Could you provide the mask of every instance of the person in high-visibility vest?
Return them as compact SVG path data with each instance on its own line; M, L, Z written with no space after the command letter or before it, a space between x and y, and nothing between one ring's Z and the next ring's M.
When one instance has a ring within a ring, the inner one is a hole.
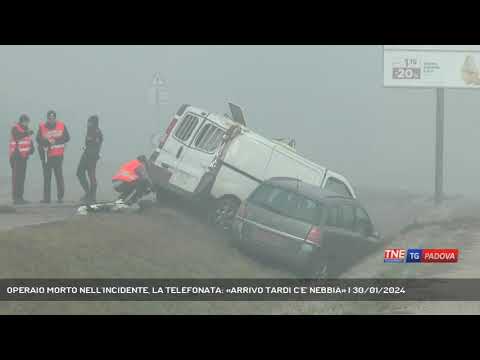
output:
M147 171L148 164L147 159L143 154L135 159L122 165L116 174L112 178L113 188L122 195L118 199L123 201L128 205L132 205L144 196L150 193L151 191L152 184Z
M57 120L55 111L51 110L47 113L47 122L40 122L36 138L38 145L39 152L42 163L44 179L44 191L42 203L50 203L51 199L51 182L52 172L54 173L57 187L57 199L59 203L63 202L65 188L63 174L63 161L65 148L65 144L70 140L70 136L66 127L62 121Z
M34 148L32 138L33 132L29 128L30 119L27 115L22 114L17 123L13 125L11 132L11 138L9 144L9 159L12 170L12 199L14 204L25 204L29 202L24 199L24 186L26 175L27 163L28 157L34 153Z

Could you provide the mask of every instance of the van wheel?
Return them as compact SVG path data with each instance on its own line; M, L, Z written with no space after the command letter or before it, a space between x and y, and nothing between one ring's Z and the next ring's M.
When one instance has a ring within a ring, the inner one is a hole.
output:
M234 218L238 209L240 205L240 201L234 197L228 196L222 198L215 201L210 212L209 217L209 221L213 226L217 227L226 231L230 231L232 227Z
M158 204L163 205L167 205L172 202L173 198L173 196L169 191L162 189L156 189L156 200Z

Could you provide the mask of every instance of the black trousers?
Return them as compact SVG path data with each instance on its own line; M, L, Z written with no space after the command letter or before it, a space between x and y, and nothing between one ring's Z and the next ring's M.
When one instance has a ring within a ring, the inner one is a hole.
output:
M57 188L57 200L63 200L65 189L63 173L63 156L58 157L49 157L43 167L44 175L44 200L49 201L51 200L51 185L52 171L55 176L55 180Z
M148 190L148 181L145 179L127 183L128 182L123 182L113 188L121 194L119 198L125 201L128 197L129 199L125 202L130 205L133 204L146 194Z
M84 153L81 158L77 168L77 172L76 174L83 189L88 198L95 201L96 197L97 186L96 171L96 167L98 159L93 157L89 157ZM87 178L87 173L88 175L88 181Z
M23 199L24 193L24 186L26 175L27 163L27 159L22 157L17 154L13 154L10 158L10 164L12 171L12 198L15 202L15 200Z

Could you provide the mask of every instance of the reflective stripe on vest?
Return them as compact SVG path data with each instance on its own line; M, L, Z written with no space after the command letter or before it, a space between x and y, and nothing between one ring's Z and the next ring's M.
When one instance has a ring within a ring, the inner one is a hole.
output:
M138 179L138 175L136 174L136 170L139 166L143 166L143 164L138 160L133 160L123 165L122 166L115 176L112 177L112 180L116 180L129 183L137 180Z
M42 138L49 140L54 140L58 139L62 137L64 133L64 123L57 120L56 125L54 129L48 129L45 123L43 122L40 123L40 129ZM46 148L48 151L48 157L56 157L64 155L65 144L58 144L56 145L52 145Z
M31 136L27 136L18 141L15 140L12 133L11 139L9 145L9 157L11 157L17 148L19 152L19 153L22 158L27 158L31 150L31 144L32 138ZM26 131L19 125L21 124L17 124L14 126L20 133L24 133Z

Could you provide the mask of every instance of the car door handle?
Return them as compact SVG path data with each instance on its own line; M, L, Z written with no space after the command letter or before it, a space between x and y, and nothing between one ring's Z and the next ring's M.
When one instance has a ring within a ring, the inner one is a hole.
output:
M177 160L180 156L183 150L183 145L182 148L181 146L177 152L176 156Z

